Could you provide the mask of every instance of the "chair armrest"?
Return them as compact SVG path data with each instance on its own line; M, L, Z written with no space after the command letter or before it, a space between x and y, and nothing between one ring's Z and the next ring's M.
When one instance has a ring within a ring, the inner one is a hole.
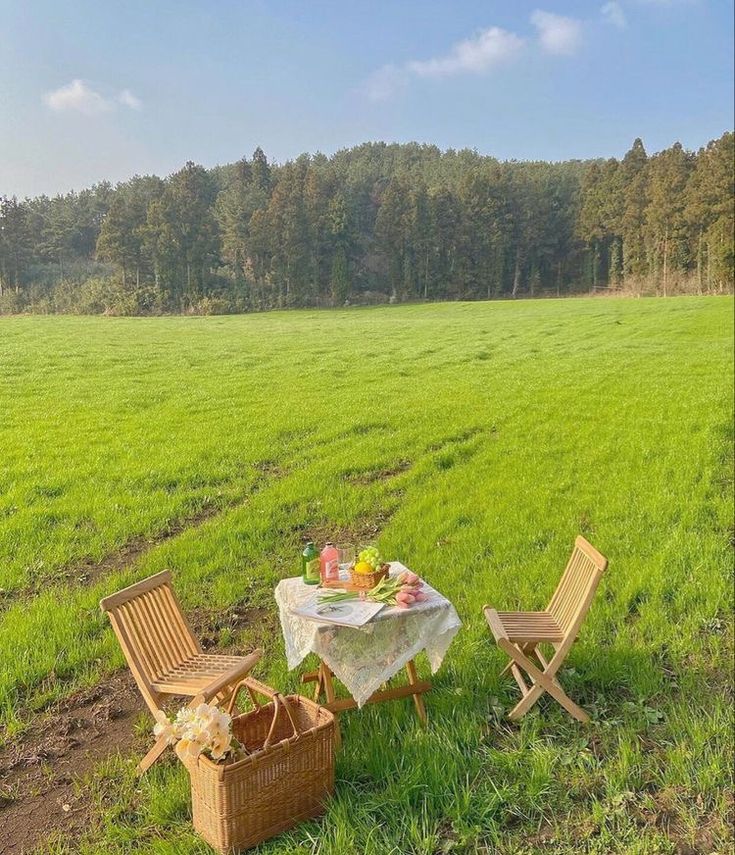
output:
M263 655L263 649L257 649L243 658L243 661L213 681L205 687L197 697L201 697L203 702L207 703L224 689L235 684L244 678L248 674Z
M486 620L492 633L497 641L501 639L508 640L508 635L496 610L489 607L490 606L485 606L483 610Z

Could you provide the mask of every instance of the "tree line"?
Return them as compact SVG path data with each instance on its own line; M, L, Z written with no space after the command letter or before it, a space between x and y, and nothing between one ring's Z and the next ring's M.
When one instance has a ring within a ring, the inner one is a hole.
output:
M733 288L733 232L734 136L730 131L694 153L677 144L650 157L639 139L622 159L558 162L501 162L468 150L443 152L433 145L368 143L332 155L304 155L281 165L271 164L259 147L249 159L208 170L191 162L166 179L139 175L114 187L105 181L81 192L24 199L0 197L0 311L66 311L119 313L252 311L280 307L343 305L349 302L472 299L576 293L598 288L645 288L664 295L685 288L703 293Z

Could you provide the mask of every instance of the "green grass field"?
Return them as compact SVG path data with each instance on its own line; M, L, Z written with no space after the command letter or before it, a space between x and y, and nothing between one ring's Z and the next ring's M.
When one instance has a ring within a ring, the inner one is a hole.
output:
M336 795L323 822L307 824L261 848L263 853L437 853L501 852L688 853L730 851L732 808L732 550L733 300L725 297L658 300L579 300L437 305L231 317L138 319L33 317L0 320L0 722L4 743L23 738L43 709L124 665L115 641L96 605L101 596L160 569L170 568L187 611L215 614L238 602L258 619L220 637L221 645L265 646L266 658L257 675L283 689L296 690L299 675L287 671L271 593L278 579L296 573L304 535L375 535L385 555L400 558L453 600L464 623L427 698L431 726L421 731L409 700L345 714ZM546 698L516 727L501 715L518 699L515 682L498 679L504 658L492 645L480 608L486 601L505 609L544 607L579 531L609 557L610 568L561 678L572 697L592 712L592 725L580 726ZM188 777L173 757L138 782L132 743L99 769L86 789L95 813L87 840L45 845L45 853L209 853L189 825ZM152 541L128 568L86 576L84 569L139 537Z

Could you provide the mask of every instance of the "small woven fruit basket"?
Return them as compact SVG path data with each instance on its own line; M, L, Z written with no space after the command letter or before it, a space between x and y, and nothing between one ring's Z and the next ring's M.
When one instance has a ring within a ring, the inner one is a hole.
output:
M332 713L301 695L282 696L252 678L246 678L243 683L250 693L255 710L232 718L233 735L249 753L243 759L229 763L216 763L203 754L193 758L176 749L190 775L194 829L220 854L241 852L279 834L300 822L321 815L334 786L335 721ZM261 705L255 697L256 692L272 698L270 703Z
M368 573L361 573L356 571L354 565L349 568L350 581L355 588L370 590L376 586L380 581L388 576L390 567L389 563L384 563L380 568Z

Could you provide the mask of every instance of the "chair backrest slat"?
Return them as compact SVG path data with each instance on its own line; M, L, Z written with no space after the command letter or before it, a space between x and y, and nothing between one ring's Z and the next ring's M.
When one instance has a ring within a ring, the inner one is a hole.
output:
M575 540L575 547L560 581L546 610L553 615L565 634L576 633L588 609L600 579L607 566L607 559L603 556L584 538L580 536Z
M108 614L123 651L140 686L150 692L152 684L165 674L200 652L201 648L182 613L171 586L171 575L167 570L127 588L102 600L99 607Z
M177 610L167 590L159 588L152 590L149 600L149 605L155 612L162 627L163 632L167 640L167 644L177 662L171 664L175 664L192 655L191 645L187 645L186 639L187 633L181 621L177 619Z
M168 585L164 588L158 589L159 599L168 622L174 632L183 657L186 658L202 652L201 644L194 634L185 615L182 610L176 594L172 586Z
M145 616L141 614L140 604L135 600L131 600L120 607L121 620L126 622L136 641L138 654L146 661L146 670L152 680L157 680L165 670L154 639L152 639L145 620Z
M151 658L156 662L157 676L161 676L171 669L173 665L177 664L178 656L174 653L168 640L160 624L160 620L150 601L153 595L153 590L130 602L123 608L129 609L137 615Z
M587 586L589 582L588 563L584 555L576 548L571 558L568 571L564 575L559 586L559 596L554 608L550 609L555 615L561 626L566 629L571 621L583 597Z

